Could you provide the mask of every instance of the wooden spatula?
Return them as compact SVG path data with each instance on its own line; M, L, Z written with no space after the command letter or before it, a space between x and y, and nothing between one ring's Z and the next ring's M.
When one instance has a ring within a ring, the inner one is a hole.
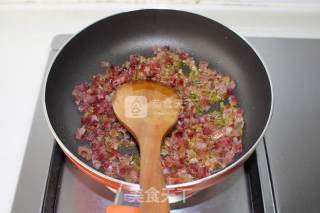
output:
M165 188L165 183L163 175L163 171L160 160L160 149L163 138L171 127L176 123L181 107L181 100L178 95L174 90L159 83L145 80L138 80L119 86L113 99L113 108L117 117L122 123L131 133L135 138L139 146L141 158L140 161L140 185L142 194L140 207L141 213L166 213L170 211L167 196L167 192Z

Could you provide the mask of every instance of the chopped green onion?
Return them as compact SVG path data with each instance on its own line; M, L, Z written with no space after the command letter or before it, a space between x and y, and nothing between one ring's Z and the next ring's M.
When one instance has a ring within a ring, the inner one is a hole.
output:
M199 114L203 113L204 111L200 105L198 104L194 107L196 107L196 113Z
M217 94L213 92L212 94L211 92L210 99L210 104L212 104L222 100L222 97Z
M199 95L195 94L196 93L191 92L189 96L189 98L190 98L192 102L197 103L201 100L200 99Z
M132 161L133 162L133 166L135 169L139 169L140 167L140 158L139 154L135 153L137 154L133 154Z
M215 125L224 126L225 124L225 120L222 118L218 118L220 119L215 119L214 121Z

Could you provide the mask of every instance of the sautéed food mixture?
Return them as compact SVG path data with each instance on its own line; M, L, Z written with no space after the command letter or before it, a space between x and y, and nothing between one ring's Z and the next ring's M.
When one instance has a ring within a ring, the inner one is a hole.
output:
M239 108L237 98L233 95L233 91L236 86L235 81L229 76L208 67L208 62L196 62L188 53L170 49L169 47L154 48L154 54L150 57L139 55L131 55L128 61L119 67L106 62L101 62L103 72L94 76L91 82L86 82L75 86L72 92L75 102L81 114L81 126L75 130L75 137L79 142L78 153L83 159L92 162L93 167L112 177L135 183L139 183L139 164L140 158L138 148L134 139L116 118L112 106L112 98L118 86L131 81L147 79L161 83L177 90L183 102L183 108L179 116L177 123L171 132L165 138L161 148L161 161L163 168L163 173L167 184L177 184L191 181L205 177L225 167L233 161L236 155L242 151L242 138L244 123L243 110Z

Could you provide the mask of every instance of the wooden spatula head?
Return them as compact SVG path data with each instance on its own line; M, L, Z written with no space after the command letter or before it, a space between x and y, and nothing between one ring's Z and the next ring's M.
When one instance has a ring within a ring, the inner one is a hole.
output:
M123 85L117 88L117 90L113 100L113 108L117 117L136 138L141 134L144 134L152 129L156 130L157 133L164 136L168 130L176 123L181 107L181 101L175 90L156 82L144 80L138 80Z

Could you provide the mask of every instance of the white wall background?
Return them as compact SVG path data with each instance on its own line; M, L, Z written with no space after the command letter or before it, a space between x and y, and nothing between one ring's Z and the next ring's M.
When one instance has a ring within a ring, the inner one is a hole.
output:
M311 5L309 4L316 5L320 5L320 0L0 0L0 3L4 4L27 3L44 3L48 4L53 3L107 3L105 2L112 3L173 3L204 4L209 4L232 5L249 5L247 6L254 5Z

